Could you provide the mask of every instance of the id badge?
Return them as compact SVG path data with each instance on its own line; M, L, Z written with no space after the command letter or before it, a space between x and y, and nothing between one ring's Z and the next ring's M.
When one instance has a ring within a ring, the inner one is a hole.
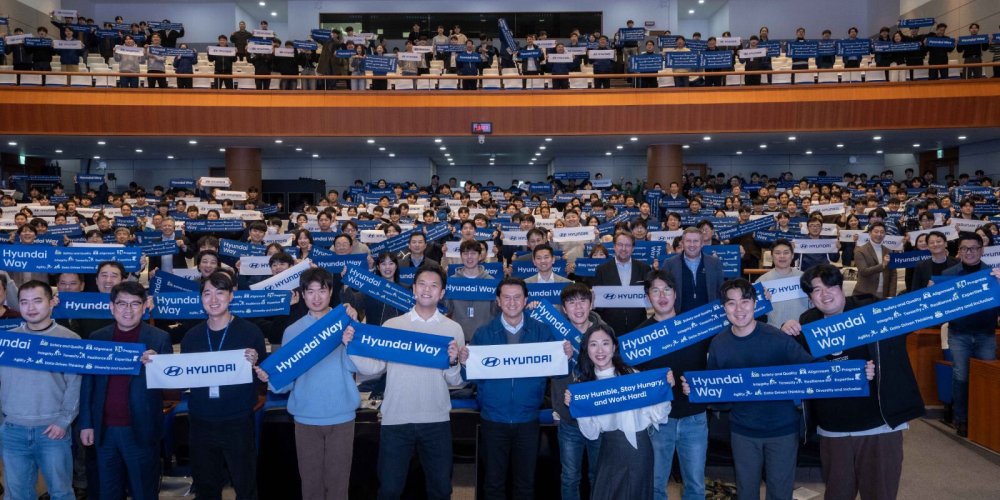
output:
M215 399L221 398L220 397L220 387L218 386L213 386L209 387L209 397Z
M473 307L468 307L467 310L467 316L470 318L474 318L475 316L475 308Z

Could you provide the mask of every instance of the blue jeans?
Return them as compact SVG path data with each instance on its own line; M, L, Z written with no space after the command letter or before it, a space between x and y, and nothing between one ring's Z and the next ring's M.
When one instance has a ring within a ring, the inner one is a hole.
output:
M69 428L62 439L52 440L43 434L47 426L24 427L6 422L2 428L4 472L7 483L7 500L33 500L37 498L36 487L39 469L45 479L46 486L52 500L74 500L71 443Z
M451 480L453 455L451 425L449 421L433 423L389 425L381 425L378 467L378 474L380 483L378 495L379 500L395 500L400 498L406 485L407 474L412 456L416 451L425 475L426 485L426 495L429 500L449 500L452 493Z
M969 363L970 357L982 360L995 360L997 346L994 332L979 334L963 334L950 332L948 340L953 360L953 407L954 421L960 424L968 421L968 395Z
M596 476L600 444L600 440L590 440L584 437L575 422L569 422L561 420L558 425L558 436L561 470L561 500L580 500L580 484L582 476L582 463L585 449L587 454L589 484L593 487Z
M136 442L131 426L109 426L104 430L101 443L97 445L98 464L101 497L110 498L125 498L125 484L130 487L132 497L136 500L154 500L158 499L160 463L157 446L148 446Z
M672 467L673 454L677 451L683 483L682 500L703 500L705 496L705 467L708 444L708 435L707 414L704 412L679 419L671 418L665 423L661 423L658 430L652 427L648 428L654 455L654 499L663 500L667 498L667 485Z

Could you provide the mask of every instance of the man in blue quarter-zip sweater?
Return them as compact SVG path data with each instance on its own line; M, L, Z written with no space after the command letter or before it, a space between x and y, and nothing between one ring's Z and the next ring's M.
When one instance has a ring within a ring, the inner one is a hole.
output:
M538 411L543 401L547 378L542 377L477 380L485 465L485 499L506 499L506 481L508 468L513 466L512 498L532 498L534 494L534 481L539 435ZM502 313L477 330L472 340L472 345L505 345L555 341L551 331L543 324L524 315L528 292L525 282L519 278L505 278L497 287L497 301ZM469 356L468 347L460 349L459 361L464 364ZM573 350L569 342L565 340L564 349L568 358L572 359Z

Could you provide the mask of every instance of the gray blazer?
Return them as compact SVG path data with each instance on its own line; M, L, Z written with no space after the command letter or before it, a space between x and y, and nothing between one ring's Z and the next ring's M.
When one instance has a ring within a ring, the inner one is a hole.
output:
M719 299L719 290L724 280L723 271L721 260L717 257L703 252L702 256L709 302L714 300ZM676 290L675 311L679 314L686 311L681 311L681 302L680 298L682 294L683 280L682 272L689 272L689 271L683 260L683 254L678 254L677 256L666 260L663 265L665 270L669 272L674 279L677 288Z

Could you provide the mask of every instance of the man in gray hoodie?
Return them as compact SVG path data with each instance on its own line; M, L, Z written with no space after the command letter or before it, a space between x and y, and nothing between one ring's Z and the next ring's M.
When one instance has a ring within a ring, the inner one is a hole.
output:
M69 429L78 412L81 378L78 374L62 373L2 366L0 370L0 401L6 417L0 436L4 444L2 453L8 492L12 499L34 498L39 469L45 479L47 488L52 500L70 500L75 498L72 486L73 470ZM51 320L52 310L58 302L47 283L35 280L23 284L18 293L19 308L26 324L10 331L24 334L76 339L81 337Z

